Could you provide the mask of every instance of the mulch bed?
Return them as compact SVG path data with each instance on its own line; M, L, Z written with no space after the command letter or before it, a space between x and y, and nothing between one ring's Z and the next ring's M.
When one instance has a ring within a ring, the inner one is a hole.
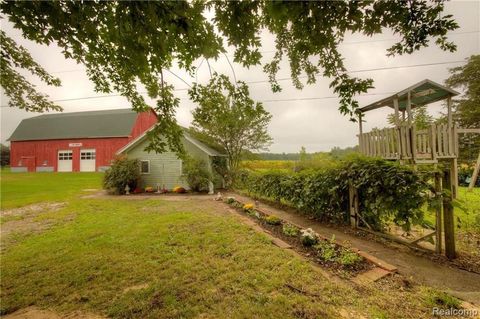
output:
M359 274L377 267L364 258L352 265L344 265L336 261L329 261L322 258L319 250L314 248L303 245L300 236L288 236L283 231L283 225L288 223L282 220L282 223L278 225L274 225L270 224L265 220L266 214L257 211L258 214L262 216L262 219L247 213L241 208L230 205L231 207L235 209L243 215L254 221L258 225L267 231L273 236L278 238L291 245L293 250L319 265L329 270L335 274L343 278L351 278L356 276ZM337 252L342 248L339 244L334 244ZM325 239L319 238L319 242Z
M480 238L474 238L473 240L478 248L474 254L464 251L457 251L457 258L449 261L445 256L426 251L426 249L422 249L416 250L411 247L392 242L392 241L361 230L332 223L327 220L314 219L317 221L321 222L330 227L355 236L380 243L390 247L397 247L401 246L416 255L444 264L464 270L480 274L480 259L477 252L480 250ZM276 208L295 213L301 214L303 213L296 209L284 204L266 199L253 196L254 199ZM462 237L469 236L457 231L458 240L466 240ZM240 191L237 192L246 196L250 196L250 195ZM313 220L314 218L307 216L305 216ZM473 241L469 237L468 240Z

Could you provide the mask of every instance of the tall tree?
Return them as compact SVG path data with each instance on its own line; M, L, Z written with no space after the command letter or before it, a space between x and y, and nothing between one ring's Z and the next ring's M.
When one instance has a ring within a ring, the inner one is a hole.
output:
M275 54L271 61L263 65L275 92L281 89L277 75L284 57L288 60L293 84L298 88L303 88L302 78L309 84L314 83L318 74L331 79L330 86L339 97L339 111L352 117L358 104L354 96L373 87L373 80L350 77L337 47L343 42L345 34L360 33L369 36L380 33L388 28L402 39L387 50L388 55L409 54L426 46L433 40L442 50L455 51L455 45L447 40L446 33L459 27L450 15L443 14L444 6L443 1L420 0L416 1L311 1L307 2L255 1L134 1L84 2L76 1L34 2L0 2L0 10L26 38L41 44L57 43L65 56L85 65L89 77L94 83L97 91L108 93L114 90L119 92L130 101L134 110L141 111L148 107L140 92L145 86L149 97L157 101L158 125L150 134L152 141L149 149L162 152L167 145L176 150L181 150L180 130L175 121L175 110L179 102L174 93L174 87L165 82L163 73L175 63L181 68L194 73L194 63L198 58L213 59L225 52L226 44L235 49L234 60L246 67L262 64L260 33L266 29L275 36ZM207 11L213 13L213 20L206 16ZM166 139L158 138L161 133Z
M59 79L52 76L35 61L27 50L23 47L18 45L14 40L7 36L3 30L0 30L0 84L4 90L5 94L9 99L8 106L15 107L29 111L40 112L52 110L61 111L61 107L49 101L48 96L36 90L35 86L17 71L16 68L24 69L35 75L48 85L56 86L60 86L61 83Z
M235 84L231 83L227 76L215 74L206 86L195 84L189 92L190 98L199 105L193 112L192 132L209 144L226 153L229 161L229 165L232 170L237 169L243 153L247 151L255 151L264 149L273 141L266 130L272 116L263 108L261 103L256 102L250 98L248 87L245 83L240 81Z
M412 114L413 122L416 128L420 130L425 129L427 129L434 121L434 120L433 116L429 114L427 110L427 106L420 106L412 109ZM387 116L387 120L389 124L394 125L395 125L395 115L396 114L392 113ZM400 124L404 124L408 121L402 121L404 120L400 119Z
M453 114L456 120L463 127L469 128L473 127L480 128L480 55L473 55L467 59L467 63L463 66L452 68L450 70L451 76L446 81L446 85L453 88L459 88L465 91L463 95L453 100Z
M473 55L467 59L467 63L463 66L453 68L449 70L451 75L446 81L446 85L453 88L459 88L463 90L464 94L453 100L453 116L455 120L461 127L468 128L480 128L480 55ZM480 135L476 134L462 134L460 137L460 159L475 160L480 150Z

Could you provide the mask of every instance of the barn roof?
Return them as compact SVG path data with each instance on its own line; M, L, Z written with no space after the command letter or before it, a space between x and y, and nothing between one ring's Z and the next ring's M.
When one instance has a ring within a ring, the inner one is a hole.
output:
M406 109L407 105L408 94L410 91L411 97L411 102L412 108L425 105L445 99L459 94L458 92L428 79L426 79L386 98L380 100L358 109L361 112L365 112L387 106L388 107L394 108L394 100L398 98L399 110L401 111Z
M11 141L42 140L80 138L94 138L117 137L123 137L130 136L138 114L130 109L116 109L114 110L108 110L66 113L52 114L46 114L22 120L9 139Z

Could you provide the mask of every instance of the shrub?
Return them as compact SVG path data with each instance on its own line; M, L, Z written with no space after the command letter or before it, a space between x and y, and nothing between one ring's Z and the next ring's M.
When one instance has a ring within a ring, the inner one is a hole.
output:
M369 159L356 157L341 162L337 165L321 170L306 170L298 173L271 171L262 173L243 170L236 174L234 187L255 196L284 203L297 209L315 218L339 223L348 221L349 183L358 189L360 209L365 220L376 230L382 230L387 223L392 221L408 230L412 224L421 223L423 216L422 205L426 202L428 186L421 174L406 166L378 159Z
M299 228L293 225L289 224L284 224L282 230L284 234L288 236L293 237L297 236L299 233Z
M272 215L270 215L265 218L266 223L272 225L279 225L283 222L282 221L279 217Z
M189 157L183 161L183 175L187 183L192 191L200 192L201 191L208 191L209 187L209 184L212 180L212 175L209 171L205 162L201 160Z
M113 162L110 168L105 172L103 180L103 187L109 191L116 194L124 194L126 185L128 185L131 191L135 190L137 186L137 182L140 178L139 162L135 159L129 159L125 157L117 157Z
M331 240L323 240L316 244L315 247L318 251L321 258L326 261L334 261L337 257L337 255L336 246L335 241L333 236Z
M363 259L361 256L354 252L350 249L346 248L340 248L340 253L337 259L339 263L343 265L344 266L352 266L362 261Z
M232 204L237 201L235 199L234 197L227 197L225 201L226 203L231 205Z

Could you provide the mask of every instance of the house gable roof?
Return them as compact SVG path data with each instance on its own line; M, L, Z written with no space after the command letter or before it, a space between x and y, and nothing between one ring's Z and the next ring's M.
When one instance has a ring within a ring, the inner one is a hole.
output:
M185 139L210 156L226 156L226 155L219 152L210 147L205 144L194 138L184 130L183 131L183 136ZM117 155L121 154L132 149L138 145L147 138L147 133L154 128L152 126L152 128L146 131L141 135L120 149L116 152Z
M130 109L116 109L114 110L108 110L66 113L52 114L47 114L25 119L18 126L9 139L11 141L44 140L79 138L95 138L118 137L126 137L130 136L138 114Z

